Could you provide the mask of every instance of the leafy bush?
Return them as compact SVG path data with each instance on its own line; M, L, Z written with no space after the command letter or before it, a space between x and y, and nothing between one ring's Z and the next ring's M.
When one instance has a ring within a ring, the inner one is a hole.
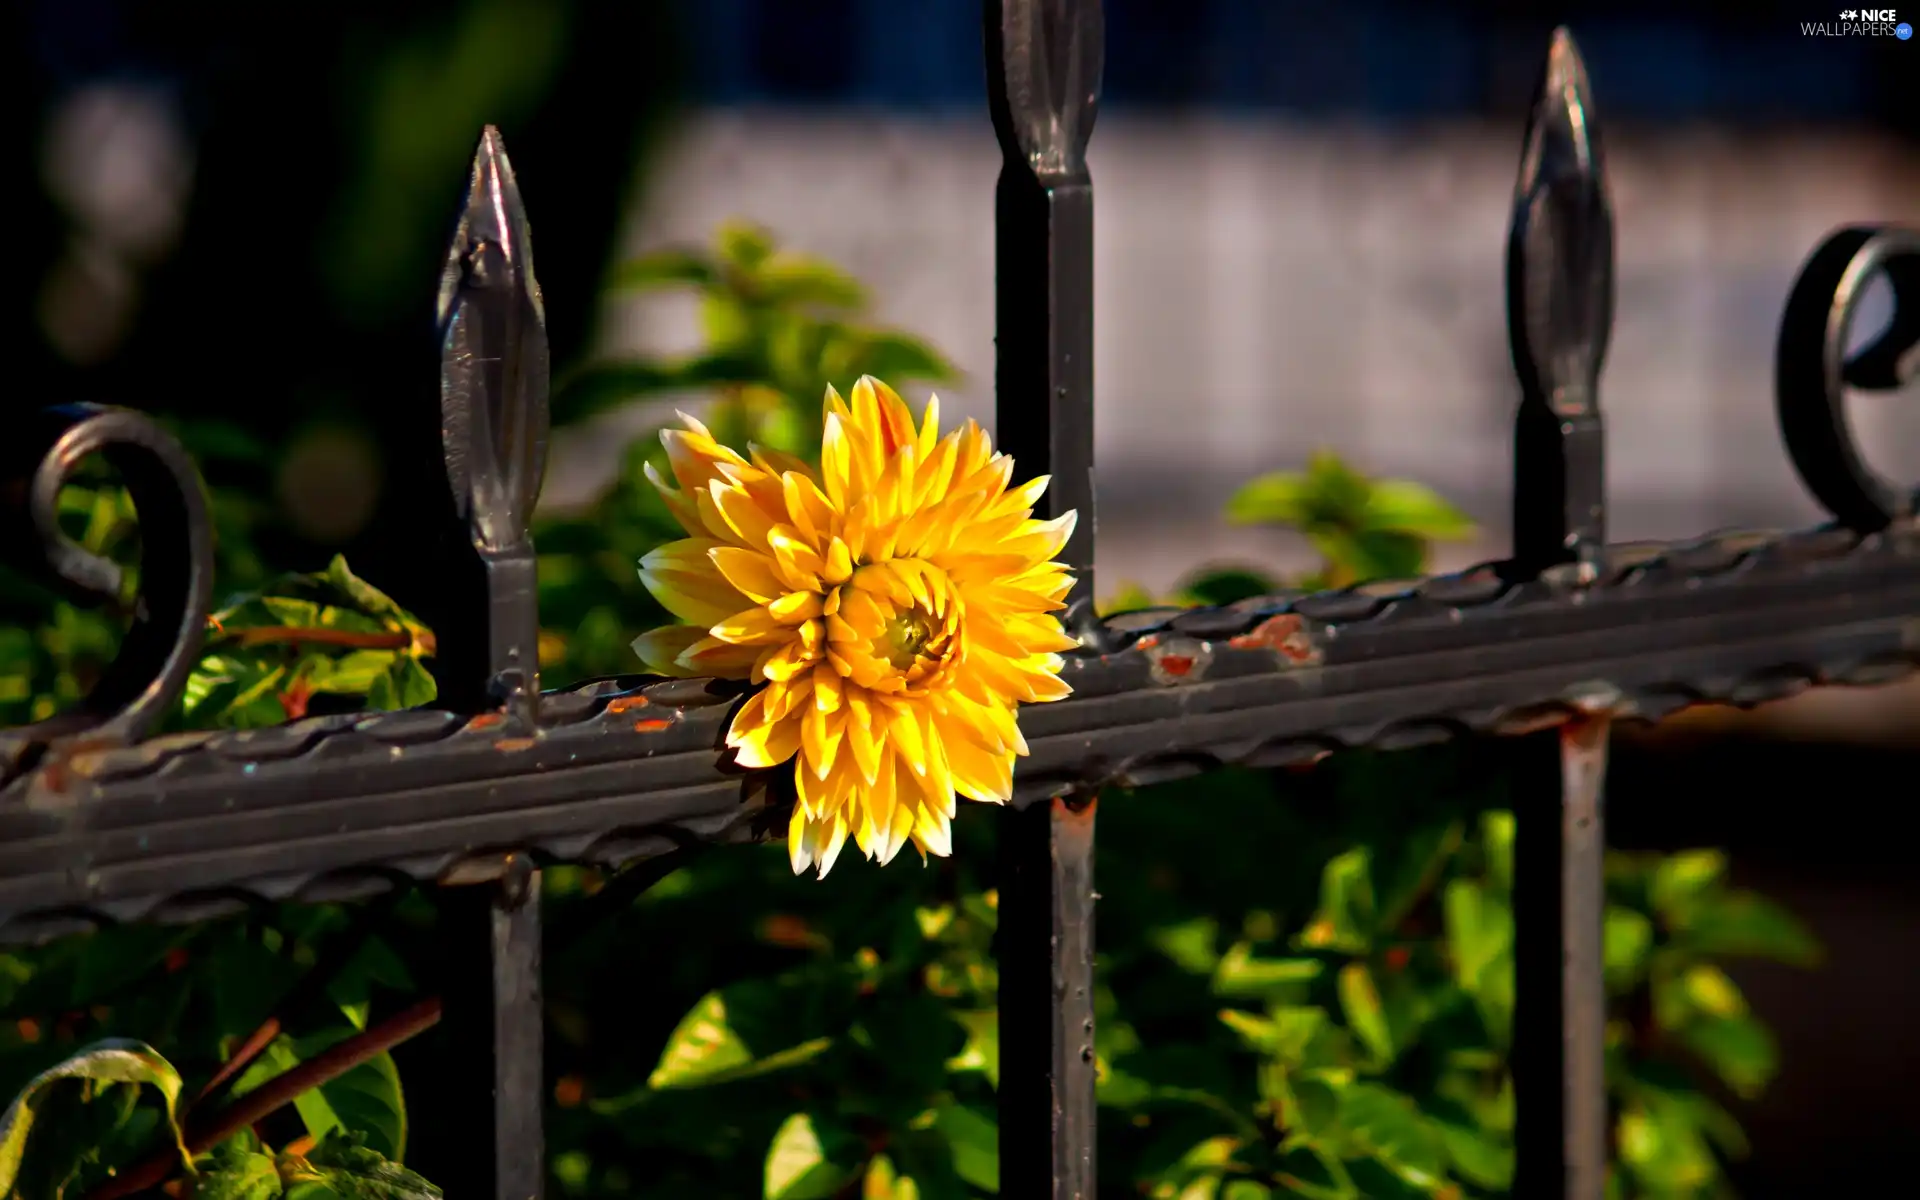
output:
M1165 1200L1500 1195L1512 1178L1512 820L1498 746L1466 743L1430 751L1345 755L1305 771L1229 771L1103 800L1097 1041L1103 1175L1116 1190ZM997 1191L994 819L978 813L955 824L956 854L921 871L846 865L825 885L795 880L776 850L739 850L696 857L550 955L546 976L553 1090L548 1158L557 1195L958 1200ZM432 911L413 898L363 921L337 907L286 907L183 929L124 927L0 955L0 1088L22 1094L0 1126L0 1191L29 1198L88 1195L137 1162L180 1165L178 1112L270 1096L293 1111L190 1147L202 1197L438 1194L400 1163L413 1122L392 1057L371 1038L370 1013L419 991L407 965L432 936ZM1757 1094L1774 1070L1773 1043L1718 964L1740 954L1811 963L1817 950L1800 926L1761 897L1729 888L1720 855L1611 856L1605 926L1617 1197L1724 1195L1721 1162L1744 1148L1722 1098ZM651 255L616 274L620 287L691 287L701 302L708 345L680 361L598 364L563 380L555 416L580 421L634 398L702 389L721 439L804 452L817 445L820 384L868 374L942 383L954 369L921 341L864 323L861 288L830 265L781 251L759 230L728 226L713 251ZM432 700L432 634L337 559L320 573L270 576L253 545L262 507L246 492L215 492L225 585L250 589L224 607L175 724L257 726L336 706L404 707ZM542 659L550 682L634 669L628 641L666 618L634 576L636 559L676 532L645 475L665 466L656 438L642 438L590 510L540 520ZM1467 533L1465 518L1417 483L1371 480L1323 452L1301 473L1263 476L1234 497L1228 516L1298 530L1323 558L1308 587L1422 571L1430 541ZM115 645L115 614L41 605L10 584L0 595L18 621L0 631L0 720L39 718L80 696ZM101 479L62 498L77 538L109 552L133 534L123 494ZM343 938L358 948L228 1086L221 1068ZM1220 604L1282 586L1257 568L1197 572L1175 599ZM551 920L574 922L614 880L599 870L549 871ZM353 1039L369 1047L345 1073L296 1093L289 1070ZM198 450L236 444L231 430L185 429Z

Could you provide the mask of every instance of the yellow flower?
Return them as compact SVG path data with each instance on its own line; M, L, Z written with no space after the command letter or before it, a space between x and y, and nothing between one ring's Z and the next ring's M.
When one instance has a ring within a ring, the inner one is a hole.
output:
M850 834L866 856L887 863L909 840L924 854L948 855L956 794L994 803L1010 798L1013 760L1028 751L1015 722L1017 704L1065 698L1059 652L1075 646L1056 617L1073 581L1055 557L1073 531L1075 513L1044 521L1031 518L1046 477L1009 489L1014 464L974 422L939 438L935 397L917 428L905 403L884 383L862 377L846 400L829 387L820 469L780 452L753 447L750 460L719 444L699 421L681 414L688 428L662 434L676 488L649 469L650 478L689 537L663 546L641 560L640 577L665 607L688 625L662 627L637 639L633 647L652 671L676 676L720 676L766 684L737 712L727 738L741 766L771 769L792 760L798 799L789 830L789 853L796 874L813 864L824 877Z

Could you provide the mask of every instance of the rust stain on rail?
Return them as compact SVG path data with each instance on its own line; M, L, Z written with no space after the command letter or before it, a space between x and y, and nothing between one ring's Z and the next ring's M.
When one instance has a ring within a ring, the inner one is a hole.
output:
M1246 633L1230 638L1227 643L1231 648L1245 650L1271 650L1287 665L1316 665L1322 660L1322 650L1303 617L1293 613L1284 613L1267 618Z

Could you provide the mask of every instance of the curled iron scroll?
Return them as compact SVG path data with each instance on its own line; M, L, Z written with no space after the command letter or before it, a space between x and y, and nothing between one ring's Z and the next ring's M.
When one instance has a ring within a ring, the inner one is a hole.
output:
M8 561L52 585L74 603L93 607L120 599L123 575L120 566L73 541L59 526L59 494L83 461L97 454L117 473L137 512L141 542L137 599L118 654L76 709L8 735L32 745L78 735L129 742L146 735L184 689L203 642L213 587L212 541L206 502L197 471L180 444L145 415L123 408L76 404L34 412L9 431L0 450L0 536Z
M1875 532L1916 513L1916 489L1884 479L1865 463L1845 414L1845 389L1892 391L1920 376L1920 229L1882 226L1852 226L1835 231L1807 260L1790 295L1779 332L1776 363L1776 405L1782 435L1799 476L1818 501L1842 524L1861 533ZM1872 343L1850 358L1846 355L1850 331L1869 282L1878 273L1884 273L1893 291L1894 315L1886 328Z

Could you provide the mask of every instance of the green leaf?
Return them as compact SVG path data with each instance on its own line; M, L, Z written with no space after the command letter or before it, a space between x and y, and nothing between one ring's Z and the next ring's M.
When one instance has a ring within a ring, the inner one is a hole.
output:
M329 1135L303 1159L282 1163L283 1173L293 1185L287 1191L288 1200L442 1200L442 1191L417 1174L366 1147L363 1136L337 1132Z
M395 711L419 707L430 703L437 697L437 684L433 676L419 660L409 655L396 655L385 673L375 678L367 694L369 706L378 710Z
M94 1044L33 1077L17 1095L0 1119L0 1196L9 1192L17 1179L39 1105L48 1086L58 1080L83 1080L98 1084L151 1085L162 1094L173 1139L185 1160L186 1154L176 1119L176 1104L182 1084L178 1073L166 1059L144 1043L123 1039L107 1039Z
M706 287L715 285L717 276L712 264L698 251L679 249L667 249L638 256L618 264L609 275L607 286L610 291L644 291L679 285Z
M1336 950L1348 953L1364 953L1371 946L1371 937L1376 925L1376 906L1371 880L1369 850L1365 847L1357 847L1331 859L1322 870L1319 909L1299 940L1307 948Z
M1152 594L1138 584L1123 582L1107 599L1098 605L1098 612L1103 617L1155 607L1157 602Z
M345 556L336 554L323 574L324 581L353 603L359 612L376 617L387 617L404 624L417 625L413 618L385 593L356 575L349 566Z
M1646 969L1654 939L1654 928L1651 920L1641 913L1615 906L1606 909L1604 928L1604 961L1608 986L1616 991L1624 991L1637 983Z
M1331 1027L1331 1020L1323 1009L1312 1007L1274 1006L1264 1017L1229 1009L1219 1013L1220 1019L1252 1048L1270 1055L1286 1066L1314 1065L1314 1047L1325 1039Z
M836 266L822 259L794 254L780 254L766 260L753 275L752 299L772 307L811 306L847 310L858 310L867 304L866 290L859 282Z
M1651 1093L1623 1110L1614 1130L1621 1163L1638 1178L1640 1194L1696 1196L1720 1174L1719 1164L1703 1132L1686 1107L1659 1093Z
M860 1200L921 1200L920 1190L912 1178L900 1174L890 1159L884 1154L875 1157L869 1166L863 1180Z
M1510 894L1513 886L1514 856L1516 825L1514 814L1510 811L1497 810L1483 814L1481 821L1481 834L1487 871L1491 882L1504 893Z
M989 1085L997 1090L999 1083L999 1034L998 1009L968 1011L952 1011L950 1015L967 1031L967 1042L961 1053L948 1060L946 1066L949 1071L961 1072L978 1070L984 1074Z
M197 1163L199 1174L193 1192L194 1200L276 1200L283 1195L283 1182L275 1158L250 1144L250 1139L231 1138Z
M572 424L615 409L642 397L749 384L762 380L766 367L749 350L729 346L674 361L617 360L590 364L567 374L557 383L552 400L552 418L556 425Z
M827 1200L852 1180L855 1171L843 1163L834 1161L811 1116L805 1113L795 1113L784 1121L774 1136L765 1161L763 1200Z
M1700 1018L1687 1024L1679 1034L1680 1040L1697 1055L1738 1095L1746 1099L1753 1099L1762 1093L1777 1071L1778 1053L1773 1037L1767 1028L1751 1016Z
M857 353L857 374L868 374L895 384L908 382L947 383L959 381L962 375L956 366L929 343L905 334L870 330L861 337Z
M1304 526L1310 519L1308 506L1309 484L1306 476L1296 472L1274 472L1257 477L1240 487L1227 502L1226 515L1230 522L1238 524L1267 524L1294 527Z
M1671 855L1661 860L1655 870L1651 886L1651 901L1663 915L1673 920L1682 920L1693 903L1723 881L1726 870L1725 854L1717 850L1695 850Z
M1249 943L1243 941L1232 946L1220 960L1214 973L1213 990L1215 994L1224 997L1264 996L1279 988L1311 982L1324 973L1324 964L1317 959L1303 958L1271 959L1254 957Z
M367 1148L397 1162L405 1157L408 1125L404 1094L398 1070L390 1054L383 1053L346 1072L321 1087L320 1091L343 1129L364 1135Z
M1417 536L1390 530L1364 530L1342 537L1337 551L1330 551L1316 538L1316 543L1332 565L1342 569L1356 580L1401 579L1417 576L1424 572L1428 553L1427 543Z
M1439 1133L1406 1095L1382 1085L1356 1082L1342 1094L1341 1116L1356 1147L1379 1162L1405 1183L1420 1189L1433 1189L1443 1181L1446 1149Z
M703 996L680 1022L669 1037L658 1064L647 1080L649 1087L656 1089L695 1086L722 1072L747 1065L753 1057L745 1043L729 1024L725 998L716 990Z
M1376 984L1367 967L1360 963L1350 963L1339 971L1337 988L1347 1023L1370 1053L1376 1063L1383 1066L1392 1062L1396 1053L1396 1046Z
M1821 960L1821 944L1803 924L1784 909L1764 897L1745 891L1726 891L1696 898L1678 925L1682 943L1693 953L1710 956L1762 958L1799 966L1813 966Z
M1220 957L1216 947L1218 924L1210 918L1201 917L1176 925L1155 928L1147 933L1148 941L1181 969L1196 974L1211 974L1215 969Z
M716 235L716 243L719 254L725 262L750 272L756 270L774 252L774 243L770 234L763 228L742 220L729 220L721 225Z
M1321 1146L1301 1146L1290 1150L1281 1156L1274 1178L1290 1195L1301 1197L1305 1200L1359 1200L1359 1195L1342 1163Z
M1367 494L1364 513L1365 527L1371 530L1409 534L1424 540L1459 540L1473 536L1475 527L1469 518L1430 488L1409 480L1374 481Z
M1196 572L1181 583L1178 588L1183 600L1190 604L1208 606L1223 606L1254 597L1274 594L1282 589L1280 581L1266 573L1253 568L1218 566Z
M998 1128L994 1120L970 1108L950 1103L937 1110L936 1127L951 1147L955 1172L969 1184L992 1195L999 1193L999 1161Z
M1435 1122L1455 1171L1470 1182L1497 1193L1505 1193L1511 1188L1515 1166L1515 1150L1510 1141L1496 1136L1490 1131L1463 1124Z

